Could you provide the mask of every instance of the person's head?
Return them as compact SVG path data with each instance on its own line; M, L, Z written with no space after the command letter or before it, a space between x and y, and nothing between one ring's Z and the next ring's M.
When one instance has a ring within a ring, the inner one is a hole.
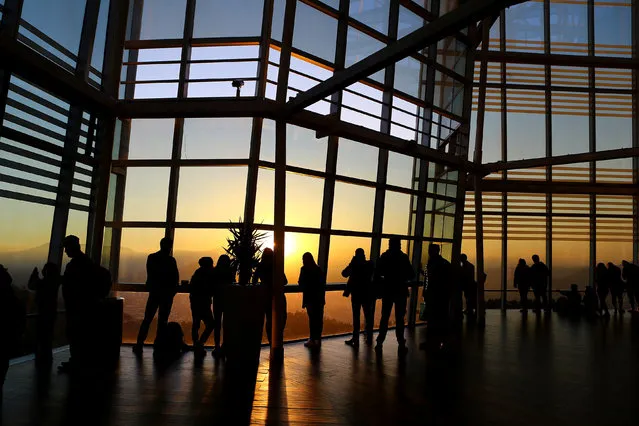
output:
M272 249L270 248L265 248L262 253L261 258L261 263L272 264L274 259L274 253Z
M389 240L389 250L394 251L401 251L401 239L397 237L391 237Z
M612 262L608 262L607 264L608 268L613 268L615 266Z
M69 258L73 258L78 256L82 253L81 248L80 241L78 237L74 235L69 235L64 238L63 243L64 250Z
M631 262L624 260L622 262L623 267L627 267L631 265Z
M578 285L576 284L571 284L571 286L570 287L572 292L578 292Z
M213 268L214 264L213 259L210 257L201 257L198 262L201 268Z
M60 275L60 272L58 267L55 263L49 262L44 265L44 266L42 270L42 274L44 278L51 278L56 277Z
M440 252L440 247L438 244L430 243L428 247L428 253L430 257L438 256Z
M225 254L223 254L218 258L217 267L227 268L231 266L231 261L229 256Z
M467 262L467 255L462 253L460 256L460 261L463 263Z
M539 256L536 254L532 256L532 259L534 263L538 263L540 260Z
M305 252L307 253L304 253L302 258L303 264L303 266L309 267L312 266L316 266L315 260L310 252Z
M524 260L526 259L520 258L518 262L518 265L521 266L526 266L526 261Z
M356 249L354 257L359 260L366 260L366 257L365 252L363 248L360 248Z
M606 270L606 266L605 264L600 262L596 266L596 271L601 272L605 271Z
M166 254L170 253L173 247L173 241L171 238L165 237L160 240L160 251Z

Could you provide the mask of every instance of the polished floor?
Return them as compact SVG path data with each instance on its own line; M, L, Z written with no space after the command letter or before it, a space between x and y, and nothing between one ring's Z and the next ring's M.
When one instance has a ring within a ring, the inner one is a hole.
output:
M503 316L497 311L489 311L485 330L466 328L461 335L459 355L441 358L428 356L416 348L426 330L419 327L409 336L409 352L405 359L398 358L394 336L390 332L382 356L362 344L358 351L345 346L342 338L326 338L319 353L311 353L300 343L288 344L282 369L269 371L268 352L264 349L256 380L247 384L228 374L222 361L217 363L209 356L198 366L190 352L165 369L155 366L149 349L141 361L133 357L128 346L123 348L118 373L114 375L85 375L73 379L55 372L38 378L32 361L23 361L11 366L5 386L2 414L3 425L228 425L256 424L439 425L634 425L639 423L639 327L629 316L604 322L572 321L552 315L538 319L531 314L524 322L517 311ZM66 352L56 353L56 359L65 359Z

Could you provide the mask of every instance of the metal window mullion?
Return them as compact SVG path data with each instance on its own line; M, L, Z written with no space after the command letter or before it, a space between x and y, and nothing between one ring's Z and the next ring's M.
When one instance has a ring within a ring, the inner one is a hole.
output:
M594 266L596 261L597 254L596 205L596 194L590 194L589 217L590 240L589 247L589 285L594 287L595 275L594 277L595 270ZM588 69L588 83L589 91L588 95L589 109L589 152L596 152L596 105L595 82L595 69L591 65ZM588 14L587 20L588 26L588 56L594 59L595 53L595 17L594 0L588 0L587 4ZM591 183L596 183L596 161L589 161L589 179Z
M505 311L506 307L508 270L507 258L508 250L507 204L508 194L502 192L501 208L502 228L502 238L501 287L501 310ZM508 161L507 120L506 64L503 61L500 65L500 81L501 103L501 151L502 161ZM500 14L500 50L503 54L506 50L506 25L505 12L502 10ZM508 173L504 171L501 176L502 181L506 181Z
M247 175L247 182L244 211L244 222L250 225L254 224L255 218L255 211L259 170L259 161L264 119L263 117L254 117L252 121L252 128L249 155L249 163ZM265 97L267 82L271 35L274 4L274 0L266 0L264 6L257 75L256 89L255 96L261 99Z
M375 261L379 256L381 252L381 246L385 200L385 190L383 187L387 181L389 150L380 148L378 156L377 183L374 205L374 212L372 229L373 237L371 243L370 258ZM386 134L390 134L392 114L393 91L395 76L395 63L394 63L385 68L384 89L382 100L382 110L380 119L380 132ZM389 25L388 32L390 43L396 42L397 38L399 15L399 3L395 2L391 2L389 13Z
M98 20L101 0L87 0L81 34L80 43L77 59L76 72L75 71L76 77L80 78L84 83L89 79L89 73Z
M632 71L633 114L632 115L632 146L639 149L639 93L639 71L635 67ZM639 263L639 195L633 195L633 246L632 250L633 263ZM636 62L639 58L639 4L636 2L632 2L631 8L632 18L632 59ZM633 182L635 185L639 185L639 157L636 156L632 158Z
M325 271L327 271L329 258L330 244L330 231L332 227L332 221L336 180L339 141L339 137L334 135L329 135L326 164L326 176L324 180L324 187L321 220L320 228L324 231L320 236L318 251L318 264ZM340 0L335 59L335 72L342 70L345 66L346 51L347 45L348 23L350 0ZM330 115L340 118L343 91L339 90L331 95Z
M23 0L5 0L3 10L2 17L0 21L0 32L6 34L10 37L15 38L18 33L19 25L23 4ZM0 68L0 124L4 116L10 87L11 70L8 68Z
M545 64L544 68L545 113L545 121L546 157L552 157L552 92L551 69L549 64ZM548 281L549 300L552 299L553 278L552 269L553 271L552 228L552 194L548 193L546 196L546 264L551 272ZM550 0L544 0L543 9L544 33L544 53L548 58L551 54L550 43ZM546 166L546 182L552 182L552 166Z

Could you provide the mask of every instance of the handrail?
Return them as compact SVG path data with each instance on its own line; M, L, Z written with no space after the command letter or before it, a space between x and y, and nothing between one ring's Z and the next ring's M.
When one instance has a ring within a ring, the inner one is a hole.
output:
M113 291L143 292L148 292L146 285L142 283L115 283L113 286ZM346 290L347 283L326 283L326 291L342 291ZM284 293L302 293L301 287L297 284L289 284L284 287ZM180 285L178 288L178 293L187 294L189 293L188 289L188 285ZM409 281L409 287L414 288L424 285L422 281Z

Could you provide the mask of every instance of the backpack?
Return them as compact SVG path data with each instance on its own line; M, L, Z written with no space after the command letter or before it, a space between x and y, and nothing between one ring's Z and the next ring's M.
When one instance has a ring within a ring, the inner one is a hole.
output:
M157 336L154 346L155 356L161 356L171 358L180 355L185 347L183 330L180 324L176 322L169 322L165 328L163 333Z
M95 285L96 295L99 299L103 299L108 297L111 291L112 284L112 280L110 271L106 268L96 264L94 273L95 277Z

